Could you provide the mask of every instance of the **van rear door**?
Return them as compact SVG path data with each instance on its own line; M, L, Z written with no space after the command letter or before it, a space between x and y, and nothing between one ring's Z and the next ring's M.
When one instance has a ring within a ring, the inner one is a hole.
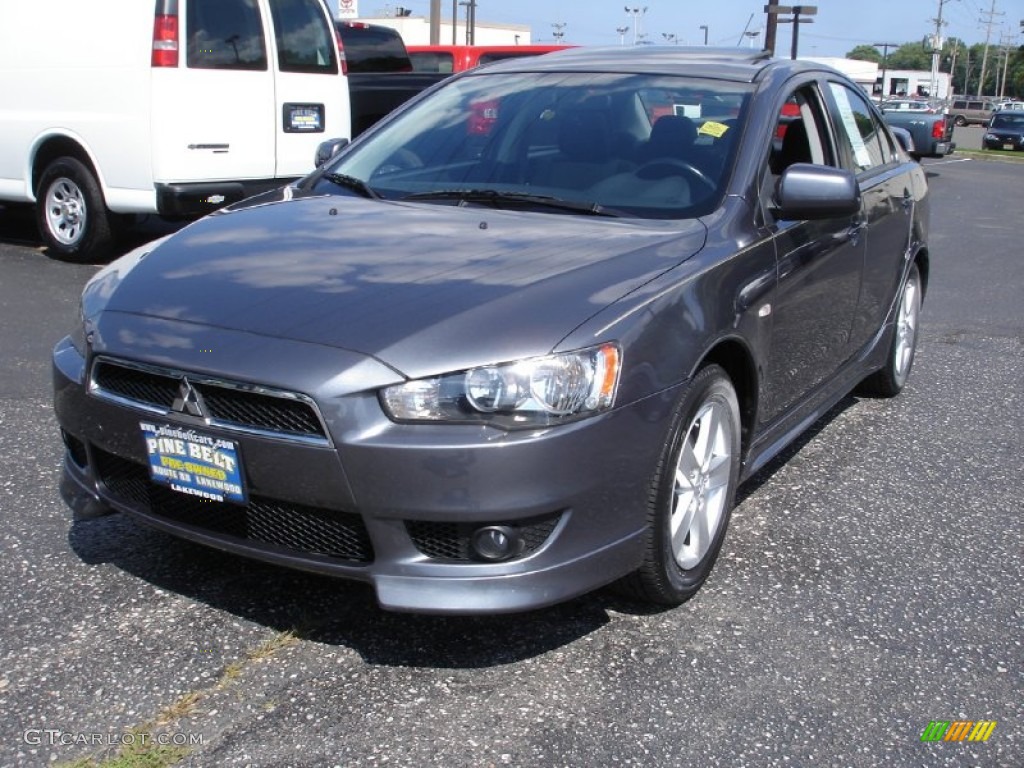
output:
M267 179L275 176L275 128L280 121L275 115L275 85L267 34L271 27L258 0L158 0L153 59L153 153L154 181L158 183L223 180ZM166 31L159 31L162 18ZM177 55L169 56L172 46Z
M275 111L276 177L301 176L313 170L313 160L317 145L326 138L351 137L351 120L349 116L347 79L340 74L336 37L330 16L321 0L267 0L274 30L276 68L274 105Z

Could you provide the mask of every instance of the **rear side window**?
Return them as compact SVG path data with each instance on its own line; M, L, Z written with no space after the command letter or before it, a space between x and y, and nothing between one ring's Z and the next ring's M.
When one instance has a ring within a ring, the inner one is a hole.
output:
M412 62L413 68L416 71L440 73L452 73L454 70L454 59L452 53L438 52L420 51L422 52L410 52L409 56Z
M270 0L270 9L277 39L277 50L280 71L332 74L337 72L336 46L333 33L322 10L319 0Z
M410 71L412 66L404 44L398 32L387 27L352 24L338 22L337 27L343 46L349 73L372 72L397 72Z
M186 29L187 43L187 64L188 68L209 69L267 70L267 57L262 22L257 0L188 0Z

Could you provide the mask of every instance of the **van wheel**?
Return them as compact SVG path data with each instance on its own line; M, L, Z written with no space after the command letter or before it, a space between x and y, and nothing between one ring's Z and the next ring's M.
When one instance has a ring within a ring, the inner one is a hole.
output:
M955 125L961 127L966 126L967 122L965 117L961 115L957 115L954 120Z
M52 256L65 260L85 263L101 259L108 255L113 242L113 236L110 219L98 184L89 168L77 159L70 157L61 157L50 163L41 175L37 191L37 222L40 233Z

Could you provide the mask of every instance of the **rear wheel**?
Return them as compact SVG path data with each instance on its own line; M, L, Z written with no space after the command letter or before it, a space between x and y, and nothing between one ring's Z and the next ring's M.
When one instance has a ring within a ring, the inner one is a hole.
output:
M91 171L85 164L72 157L61 157L49 164L41 175L37 191L37 223L41 236L53 255L69 261L87 262L108 256L113 240L110 216L106 208L100 188Z
M644 563L620 584L632 596L663 605L677 605L689 599L700 589L712 569L725 536L738 482L740 447L740 421L737 397L729 378L718 365L709 365L701 370L691 381L681 397L650 494L648 539Z
M895 321L894 333L885 365L878 371L864 381L858 390L865 394L886 397L896 396L903 389L909 376L916 350L922 287L920 275L917 265L913 265L908 275L902 291Z

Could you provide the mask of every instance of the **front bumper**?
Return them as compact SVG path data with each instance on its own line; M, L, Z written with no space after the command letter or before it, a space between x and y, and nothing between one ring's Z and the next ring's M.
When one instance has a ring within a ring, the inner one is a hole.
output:
M196 500L152 483L138 422L154 418L126 404L106 401L88 392L86 363L66 339L54 351L55 410L68 445L61 491L77 516L92 516L108 508L129 513L162 530L213 547L289 567L369 582L385 609L448 614L515 612L546 606L580 595L629 573L641 563L646 526L648 490L668 425L674 391L593 418L551 429L511 432L469 425L398 425L384 417L373 391L356 391L327 400L312 391L329 430L329 445L312 445L204 426L203 432L237 441L250 497L248 506ZM482 562L469 544L475 530L492 525L505 525L526 540L520 555L500 562ZM168 424L194 428L188 417L173 413L163 420ZM231 344L231 332L220 331L222 344ZM291 348L294 371L302 367Z

